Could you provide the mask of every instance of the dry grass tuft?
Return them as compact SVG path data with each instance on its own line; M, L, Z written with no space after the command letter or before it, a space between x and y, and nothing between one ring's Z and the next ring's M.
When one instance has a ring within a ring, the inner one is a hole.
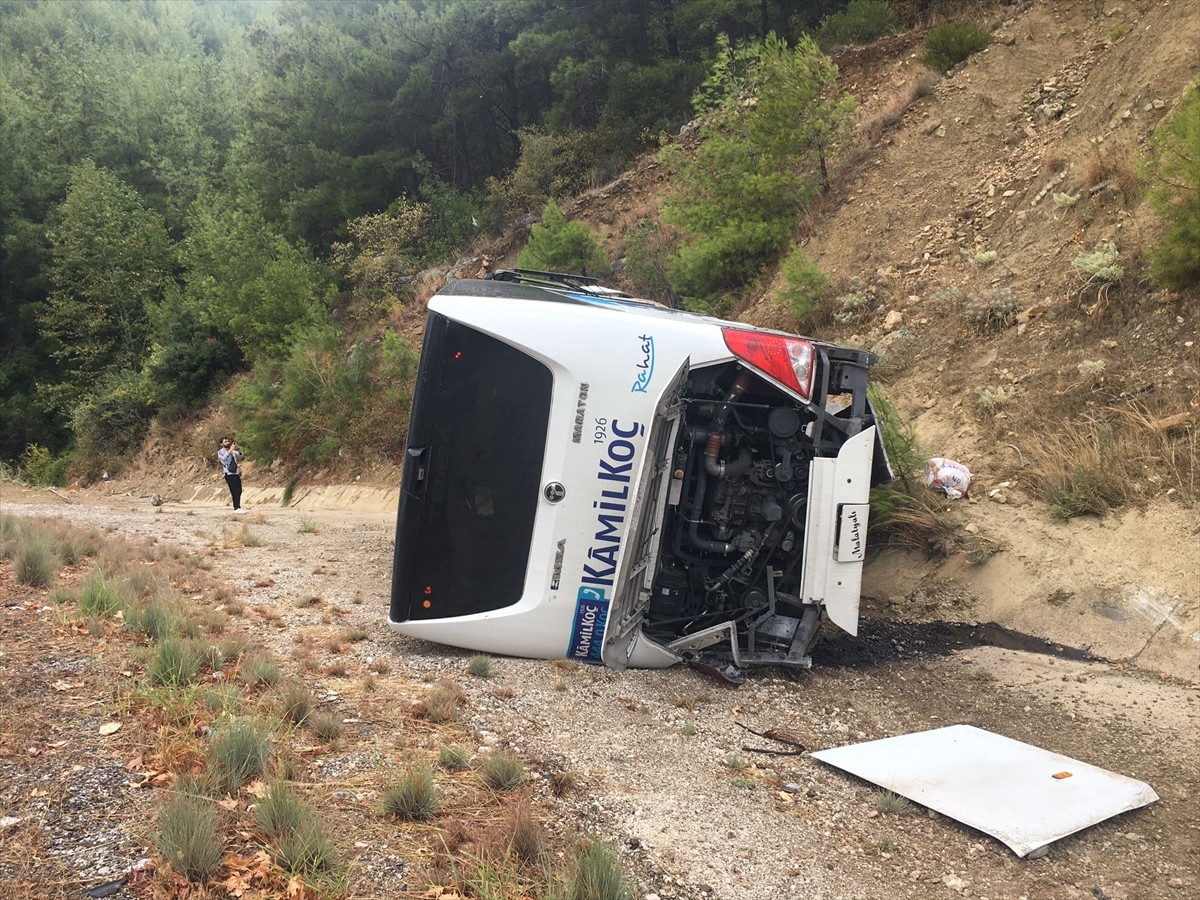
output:
M315 704L314 698L304 686L295 682L289 682L280 694L279 702L281 717L286 721L296 725L302 725L311 713Z
M341 716L329 713L317 713L310 716L307 723L317 738L326 743L332 743L340 737L342 729Z
M462 818L456 817L447 821L442 831L442 841L449 852L453 853L474 842L475 837L468 822Z
M926 71L905 85L890 97L876 110L869 116L861 120L856 127L855 134L859 141L868 145L876 143L887 129L897 124L907 110L916 100L931 95L942 78L936 72Z
M1087 414L1067 431L1042 434L1025 449L1030 479L1058 517L1067 519L1082 515L1099 515L1128 503L1164 494L1192 506L1197 498L1197 430L1193 421L1174 427L1142 406Z
M413 715L418 718L422 718L436 724L443 724L456 721L460 718L461 707L466 704L466 695L458 685L448 679L443 679L433 686L422 700L417 701L413 706Z
M335 654L341 654L350 649L350 645L343 637L335 635L329 638L326 642L325 646L328 651Z
M572 792L578 788L579 784L579 779L575 772L568 769L554 772L549 776L549 784L555 796L562 797Z
M543 861L546 851L546 835L543 827L533 816L528 798L521 797L508 808L505 820L494 833L509 853L526 865L538 865Z
M1136 173L1136 154L1127 146L1117 147L1103 152L1099 146L1093 146L1091 155L1084 166L1084 185L1090 193L1097 193L1106 188L1112 188L1119 191L1125 204L1130 204L1136 201L1138 194L1138 181Z

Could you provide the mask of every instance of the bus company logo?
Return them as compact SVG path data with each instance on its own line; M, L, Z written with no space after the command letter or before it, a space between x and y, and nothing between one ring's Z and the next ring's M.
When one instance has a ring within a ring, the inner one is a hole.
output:
M603 588L583 586L579 589L568 658L591 663L600 663L603 637L606 625L609 607L609 600Z
M560 586L565 550L566 539L562 539L557 542L557 547L552 572L552 577L550 587L552 591L558 590Z
M638 337L641 342L640 349L642 358L637 367L638 371L630 392L641 393L647 393L654 372L655 358L654 340L652 336L642 335Z

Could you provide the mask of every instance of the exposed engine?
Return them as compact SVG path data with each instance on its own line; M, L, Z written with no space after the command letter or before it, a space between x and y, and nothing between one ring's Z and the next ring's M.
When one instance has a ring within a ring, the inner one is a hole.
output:
M872 423L865 397L866 360L852 357L839 362L861 372L847 374L839 364L830 368L832 387L850 378L847 408L826 408L826 389L810 404L801 403L735 363L692 372L682 395L682 418L673 450L669 508L651 600L643 627L655 639L737 681L741 666L771 664L805 669L820 626L820 606L803 604L800 597L809 468L815 455L835 456L844 439Z

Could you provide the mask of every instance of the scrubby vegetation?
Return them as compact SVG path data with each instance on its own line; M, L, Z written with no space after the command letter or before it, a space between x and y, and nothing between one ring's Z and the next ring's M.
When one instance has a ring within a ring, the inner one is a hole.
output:
M886 0L850 0L845 9L830 15L823 19L818 30L818 35L823 45L828 46L856 44L863 44L893 32L897 26L897 17Z
M939 72L946 72L987 46L991 40L990 32L976 24L968 22L946 22L931 30L924 40L922 61L932 69Z
M104 639L106 655L129 655L116 666L129 669L110 688L111 705L139 748L137 762L157 800L155 844L160 860L157 887L174 896L194 892L218 879L231 890L251 877L260 890L316 896L346 896L349 869L346 860L354 855L344 826L331 829L328 798L311 795L303 768L314 753L313 737L341 751L342 717L331 711L316 712L313 694L296 680L271 692L280 663L263 653L245 654L247 642L223 615L178 603L178 584L216 593L176 552L97 539L93 534L57 524L0 514L0 557L13 567L27 546L43 546L56 557L96 558L91 574L68 574L56 614L80 640ZM406 761L395 778L384 767L356 777L357 790L374 785L382 820L420 824L448 857L437 861L442 882L464 893L483 886L493 897L612 898L632 896L622 861L608 846L549 834L521 785L526 781L526 763L512 752L489 753L474 773L470 756L455 743L434 751L418 740L407 748L419 758ZM490 822L470 845L449 849L441 834L451 834L463 816ZM458 688L446 681L432 691L455 709L466 700ZM441 734L461 740L469 736L459 725L445 721ZM556 789L569 790L575 776L558 772ZM84 607L85 597L105 597ZM457 783L445 791L438 780Z
M562 210L554 201L550 201L543 210L541 224L533 226L528 243L517 257L518 267L542 271L575 273L591 277L605 276L610 272L610 267L597 241L585 224L578 222L568 222Z
M1142 169L1151 204L1164 221L1165 231L1149 253L1152 277L1161 285L1179 290L1200 287L1200 84L1192 88L1167 120L1159 127L1151 141L1150 151Z
M666 269L671 286L689 307L706 310L728 310L731 295L753 280L784 248L798 216L829 183L829 159L850 131L854 99L836 88L837 68L809 36L800 39L794 47L772 33L760 44L736 47L726 40L718 45L717 61L693 102L700 116L700 144L694 151L672 144L662 154L675 173L675 191L663 204L664 219L683 233L684 242Z

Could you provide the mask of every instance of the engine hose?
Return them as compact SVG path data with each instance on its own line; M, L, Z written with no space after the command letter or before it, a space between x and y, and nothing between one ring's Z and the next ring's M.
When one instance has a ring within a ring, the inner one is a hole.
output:
M717 578L706 590L710 592L723 588L727 584L739 573L751 567L761 548L762 547L746 550L739 559Z
M697 483L694 501L693 513L690 518L688 534L691 543L697 548L704 551L722 554L732 553L735 549L733 544L704 538L699 535L698 530L703 509L703 503L706 492L708 476L703 470L697 473Z
M728 396L713 417L704 457L705 470L715 477L722 478L743 473L749 469L751 462L749 450L744 448L737 461L726 463L719 462L718 458L724 438L724 427L732 404L747 391L750 383L750 373L742 372L736 378Z

